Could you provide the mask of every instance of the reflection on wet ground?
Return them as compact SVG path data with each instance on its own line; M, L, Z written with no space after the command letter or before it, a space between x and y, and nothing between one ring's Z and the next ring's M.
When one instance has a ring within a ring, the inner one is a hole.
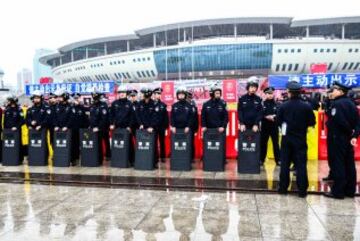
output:
M109 167L109 163L105 163L103 166L94 168L81 167L77 166L75 167L59 168L50 166L42 167L30 167L25 165L14 167L0 167L0 182L24 183L25 182L62 185L77 185L111 187L125 187L145 189L175 189L219 191L252 191L275 192L278 186L279 174L279 167L276 167L274 161L268 160L259 175L241 174L237 174L237 164L236 160L228 160L225 172L204 172L199 161L193 164L193 170L188 172L174 171L170 171L169 161L162 163L159 168L152 171L139 171L132 168L122 169ZM326 161L318 161L314 160L308 162L309 190L310 193L319 193L329 191L329 184L320 180L327 175L328 171L328 165ZM360 163L357 162L358 178L357 194L360 195ZM292 174L292 183L290 189L296 192L296 176Z
M340 200L331 200L319 195L310 195L305 199L298 198L294 195L283 196L273 194L225 192L218 193L206 192L161 191L130 189L121 189L82 187L24 184L11 184L1 183L0 188L0 240L90 240L122 240L147 241L164 240L168 241L205 240L233 240L337 240L341 241L350 240L360 240L360 198Z

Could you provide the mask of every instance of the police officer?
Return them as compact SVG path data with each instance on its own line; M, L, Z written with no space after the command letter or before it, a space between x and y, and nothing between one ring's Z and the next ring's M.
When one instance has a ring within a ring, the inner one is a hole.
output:
M176 96L178 100L178 101L172 105L171 113L171 117L170 121L171 125L171 129L172 133L176 133L177 128L178 129L184 129L184 133L189 133L191 130L193 112L192 111L192 106L186 99L186 89L183 87L179 87L176 92Z
M56 109L57 102L57 98L55 94L53 93L49 93L48 98L47 104L49 107L47 111L48 115L48 125L50 136L50 144L53 145L54 129L54 120Z
M72 116L71 107L68 101L69 101L69 93L61 89L58 89L55 93L55 94L57 98L57 104L55 108L54 118L53 121L54 131L57 132L61 131L65 132L69 130L71 127L71 120Z
M241 132L245 131L247 129L253 130L254 132L258 132L260 123L263 115L262 101L260 97L256 95L257 89L258 91L259 82L257 77L250 77L247 82L246 89L247 93L239 98L238 103L238 112L239 128Z
M332 91L333 93L333 88L331 85L327 91L327 95L324 99L321 104L322 110L323 108L324 113L327 117L328 119L331 112L331 108L333 100ZM333 180L332 176L332 160L331 162L332 156L328 156L329 174L321 180L325 181L329 181ZM329 150L330 146L329 141L331 139L327 138L327 153L331 152L331 150ZM325 122L324 118L323 121Z
M109 151L106 145L105 149L104 151L103 148L102 141L109 142L109 137L106 141L105 138L108 137L109 129L108 131L109 123L109 113L108 109L107 104L102 101L101 100L102 96L103 95L95 90L92 93L92 99L93 99L92 103L90 107L90 112L89 125L93 132L98 132L99 144L99 155L102 160L102 157L103 159L105 152L108 158L110 154L110 149Z
M137 95L138 95L138 91L135 89L133 89L128 92L128 97L131 103L132 103L132 107L134 112L135 113L138 103L139 103ZM136 119L136 115L134 114L133 113L131 124L132 124L131 129L133 136L134 139L136 135L136 131L139 127L139 126Z
M137 122L139 125L139 129L148 131L150 133L156 133L157 122L155 116L155 106L154 102L151 98L153 93L151 89L149 88L144 88L140 91L142 92L143 100L140 101L137 107L136 112L136 116ZM157 152L155 151L154 156L154 162L157 162L156 161ZM157 142L156 140L154 144L155 145L155 149L156 151L157 149ZM155 168L156 164L154 163Z
M351 99L347 97L347 93L350 89L349 87L339 82L335 81L332 88L333 88L332 95L334 99L331 106L331 111L327 123L328 131L327 140L328 138L329 151L328 155L331 156L331 174L334 182L329 193L325 193L325 196L338 199L343 199L345 196L354 198L356 186L356 171L354 159L354 149L353 147L357 145L357 139L359 135L360 127L358 110Z
M294 162L296 169L297 176L296 180L297 184L299 197L306 197L308 185L307 166L307 149L306 136L308 127L315 125L315 116L313 112L312 107L301 99L301 85L297 82L292 81L287 83L287 91L290 99L280 106L278 111L277 120L278 125L281 126L282 139L281 146L281 159L280 180L278 192L281 194L286 194L287 192L290 180L289 174L291 162Z
M271 138L273 145L273 149L276 165L279 166L280 154L278 136L279 135L278 131L278 127L276 123L277 104L274 99L274 95L273 93L275 89L272 87L268 87L264 89L265 99L262 104L263 104L263 118L261 124L261 163L264 164L266 156L269 137Z
M117 91L119 98L112 103L110 110L110 130L113 130L117 128L127 129L127 130L130 134L129 153L130 151L130 164L133 165L134 161L134 148L132 140L133 138L133 133L131 127L133 126L132 122L134 118L135 113L134 112L133 105L130 100L127 99L127 91L125 87L126 86L120 86Z
M88 128L89 126L89 119L87 114L85 113L89 110L84 105L81 100L81 94L75 92L72 96L71 103L71 119L70 126L72 133L72 141L71 156L72 164L75 165L80 156L80 129Z
M228 113L226 103L225 101L221 99L222 91L222 90L218 85L214 85L210 90L210 100L206 101L203 105L201 113L201 119L202 131L204 132L209 128L214 128L218 129L219 133L224 133L226 129L228 122Z
M49 108L43 101L43 96L41 92L37 90L32 93L31 98L33 104L34 105L27 110L26 119L26 123L29 129L34 129L38 131L42 129L47 128L49 123L48 119L50 116L51 112L48 112Z
M161 162L165 162L166 153L165 152L165 131L168 129L169 125L169 118L167 110L167 106L163 101L162 103L161 98L162 88L155 88L153 92L154 97L155 111L155 116L157 124L157 134L160 146L160 151L159 155L160 159Z
M192 161L194 161L195 155L195 135L197 135L199 127L199 121L198 110L196 102L193 99L193 95L191 91L187 91L186 97L188 102L191 104L192 108L191 125L192 137Z
M21 139L22 133L21 126L25 124L24 115L23 117L23 112L20 106L19 106L17 97L13 95L12 95L7 98L7 103L4 112L4 129L10 129L13 131L19 131L20 139ZM25 151L25 147L21 144L20 140L20 160L22 160L24 156Z

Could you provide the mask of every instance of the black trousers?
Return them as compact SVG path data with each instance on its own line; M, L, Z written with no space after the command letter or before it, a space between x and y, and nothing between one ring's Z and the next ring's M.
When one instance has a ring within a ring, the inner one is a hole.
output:
M105 154L106 158L110 158L111 156L110 139L109 132L106 128L106 130L100 130L99 133L99 145L100 159L102 160ZM105 149L103 149L103 143L105 143Z
M329 172L328 177L332 179L333 178L333 174L332 159L334 157L334 153L332 152L334 152L333 147L334 146L331 142L331 138L329 137L327 137L327 146L328 160Z
M287 136L283 136L281 144L281 159L280 178L279 191L286 192L289 186L290 180L290 166L292 162L295 164L297 174L296 179L297 185L299 192L299 194L303 194L307 193L308 186L307 163L307 147L306 138L302 139L297 137Z
M328 134L328 138L329 150L328 156L330 157L330 162L331 174L334 182L331 188L332 194L337 197L344 197L345 195L352 196L355 194L356 186L356 170L354 156L354 151L353 147L350 143L351 138L350 136L342 135Z
M264 163L266 158L268 143L270 136L273 144L273 150L275 161L277 164L280 160L280 156L279 141L279 134L277 126L275 124L273 125L263 125L261 131L261 150L260 159L262 163Z
M72 129L72 133L71 152L71 160L74 164L80 157L80 138L79 129Z

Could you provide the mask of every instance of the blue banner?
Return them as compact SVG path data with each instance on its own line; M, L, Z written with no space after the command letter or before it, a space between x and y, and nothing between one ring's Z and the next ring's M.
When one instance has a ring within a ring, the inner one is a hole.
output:
M312 74L308 75L269 75L269 85L277 89L286 89L286 83L290 81L295 81L300 83L305 88L326 88L330 85L335 81L337 81L348 86L353 87L360 87L360 74Z
M25 88L25 92L27 96L31 95L33 91L38 90L39 90L44 94L54 93L57 89L61 89L65 90L70 93L90 94L93 90L95 87L99 93L113 93L115 84L113 81L104 81L102 82L89 82L67 83L56 83L44 84L26 85Z

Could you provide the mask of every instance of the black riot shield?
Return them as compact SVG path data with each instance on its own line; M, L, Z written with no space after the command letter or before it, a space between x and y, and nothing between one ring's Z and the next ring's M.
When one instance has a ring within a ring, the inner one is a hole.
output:
M92 130L88 129L80 129L80 140L81 146L80 150L81 166L88 167L95 167L100 166L100 154L99 152L100 144L98 132L93 132Z
M58 131L54 133L54 141L53 139L54 147L54 152L53 161L54 159L53 165L57 167L66 167L70 166L71 156L71 140L72 134L70 130L65 131L67 132L62 131Z
M154 133L150 133L145 130L137 130L136 135L136 144L135 159L135 163L134 168L140 170L152 170L154 169L155 139L155 135Z
M238 148L238 173L255 174L260 174L260 132L254 132L251 130L247 130L243 132L239 131Z
M13 131L10 129L4 129L3 132L2 153L2 165L5 166L14 166L21 165L22 163L20 152L21 140L20 136L20 132L19 130Z
M130 167L130 134L128 130L124 128L119 128L115 129L112 136L111 165L113 167L127 168Z
M33 129L32 129L30 130L29 131L29 135L28 154L28 158L29 166L44 166L48 165L48 159L47 138L47 133L46 129L42 129L38 131Z
M187 171L191 170L192 166L191 167L192 151L192 136L191 132L186 133L185 134L184 129L176 129L176 134L172 133L171 136L171 153L170 166L171 170L183 171Z
M203 139L203 170L206 171L224 171L225 163L225 141L226 135L225 137L225 132L221 133L216 129L207 129L204 134Z

